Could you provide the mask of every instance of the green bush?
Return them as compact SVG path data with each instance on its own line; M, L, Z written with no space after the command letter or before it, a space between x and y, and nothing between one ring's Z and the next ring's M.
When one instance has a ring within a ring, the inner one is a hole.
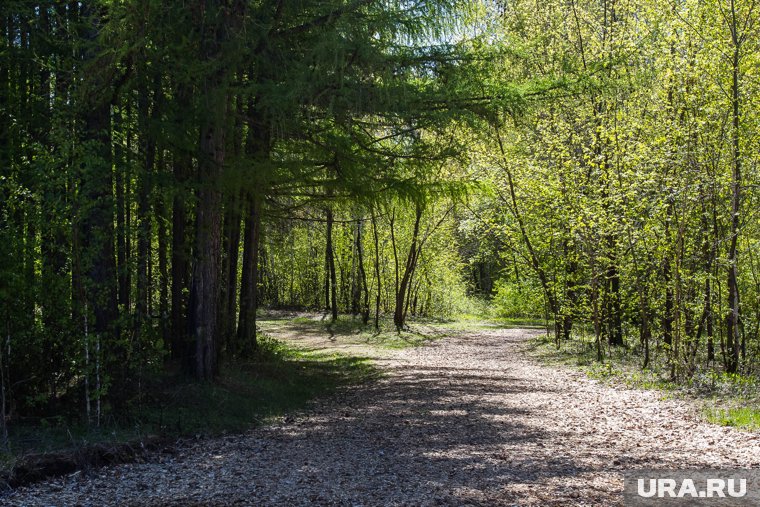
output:
M518 283L502 280L496 282L495 295L492 301L492 310L495 317L504 318L514 318L518 317L529 318L539 318L543 316L544 310L544 299L543 294L540 288L528 283Z

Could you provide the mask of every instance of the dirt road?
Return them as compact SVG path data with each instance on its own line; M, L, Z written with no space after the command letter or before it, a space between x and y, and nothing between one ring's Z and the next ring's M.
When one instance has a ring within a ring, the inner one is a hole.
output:
M541 365L524 354L525 341L533 330L479 330L419 347L378 354L378 364L388 375L373 384L351 388L314 405L307 413L242 435L201 441L172 455L157 455L148 463L117 466L37 484L0 499L11 505L220 505L339 505L343 506L522 505L619 505L623 471L635 468L760 467L760 435L702 423L684 402L661 400L659 393L612 389L575 372Z

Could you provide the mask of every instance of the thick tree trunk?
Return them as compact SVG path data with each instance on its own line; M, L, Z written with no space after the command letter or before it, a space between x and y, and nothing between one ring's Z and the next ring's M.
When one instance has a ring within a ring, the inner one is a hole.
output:
M190 245L188 244L186 231L188 218L185 189L184 188L189 177L192 160L188 154L179 154L175 159L173 168L175 184L178 188L174 192L172 208L171 297L171 358L176 359L182 359L186 361L190 355L187 316L189 312L186 294L189 290L189 269Z
M221 195L217 185L224 161L225 147L223 122L216 119L206 123L201 129L199 169L199 188L196 212L196 226L194 248L194 263L191 285L191 328L195 343L194 358L194 375L200 379L211 380L216 376L218 365L219 328L217 320L218 314L218 295L220 284L221 220Z
M194 372L197 378L211 380L217 375L218 367L220 338L219 313L219 296L221 269L221 194L219 187L225 160L225 139L227 124L226 112L229 101L229 86L228 79L235 70L228 65L219 65L220 58L229 55L227 44L242 22L245 12L245 3L241 1L225 2L216 0L200 2L198 13L201 17L197 21L203 32L200 55L204 62L218 66L203 81L200 91L204 99L204 107L200 130L198 170L198 182L194 260L191 285L191 328L195 343Z
M237 194L230 198L225 211L224 226L224 259L223 274L225 281L221 304L220 319L224 342L232 341L236 334L237 293L238 285L238 268L241 228L241 200Z
M259 267L259 255L261 250L263 263L267 261L261 240L261 218L264 195L262 191L266 180L261 165L269 158L271 146L270 132L267 124L254 120L262 117L253 98L249 98L246 106L247 114L250 119L245 145L245 153L248 159L253 161L252 167L254 171L249 179L249 186L243 190L244 200L244 229L243 252L240 297L240 307L237 334L237 352L244 357L251 357L258 347L256 314L260 300L259 281L261 275ZM275 286L275 295L271 302L277 304L277 289Z
M223 338L226 343L234 343L237 332L238 270L241 230L241 210L245 205L241 192L236 188L228 197L225 207L224 230L224 256L223 274L225 283L222 295L220 321L222 326ZM235 103L235 119L233 127L233 138L232 143L235 159L239 160L245 149L243 138L243 120L245 113L243 97L237 96ZM238 79L245 79L241 72Z
M260 240L260 226L261 220L260 199L252 194L248 199L248 203L245 218L245 223L243 255L238 333L238 339L237 352L244 357L250 357L257 348L256 312L258 304L258 280L259 276L258 261L258 256Z
M86 303L94 318L91 329L99 341L109 341L114 338L114 325L118 312L116 289L116 271L114 251L113 174L111 167L110 98L99 79L95 61L100 51L96 42L100 19L99 14L90 7L85 7L84 17L92 21L87 36L89 46L85 52L85 59L88 63L92 78L87 87L93 91L90 96L91 103L83 105L83 127L89 149L88 155L82 164L82 177L80 183L82 202L82 214L79 226L82 255L82 270ZM127 359L122 346L113 346L116 364L124 365Z

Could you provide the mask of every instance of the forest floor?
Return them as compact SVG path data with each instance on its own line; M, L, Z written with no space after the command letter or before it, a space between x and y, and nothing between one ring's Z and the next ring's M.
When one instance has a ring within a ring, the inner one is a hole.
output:
M242 434L201 440L176 449L173 454L157 454L146 462L102 468L88 474L78 473L19 489L0 499L0 503L15 505L225 505L412 505L620 505L624 471L637 468L760 467L760 434L705 423L694 405L683 400L663 399L662 392L613 388L570 368L541 364L528 351L530 339L542 331L526 329L460 328L439 339L427 339L419 346L402 348L383 346L351 334L308 325L306 321L268 323L269 334L314 349L327 349L370 358L385 373L376 381L343 389L300 412Z

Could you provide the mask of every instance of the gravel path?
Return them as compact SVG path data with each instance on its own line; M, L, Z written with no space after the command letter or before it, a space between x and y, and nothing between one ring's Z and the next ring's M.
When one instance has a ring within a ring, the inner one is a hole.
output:
M760 467L760 436L700 422L686 403L660 400L657 393L613 389L572 371L541 366L522 352L529 330L489 330L437 341L428 346L386 353L378 363L390 373L382 381L345 391L312 407L307 414L239 436L201 441L181 449L175 455L156 455L150 462L101 469L86 477L79 474L24 488L0 500L11 505L145 505L160 506L225 505L344 505L348 506L425 505L620 505L621 472L632 468Z

